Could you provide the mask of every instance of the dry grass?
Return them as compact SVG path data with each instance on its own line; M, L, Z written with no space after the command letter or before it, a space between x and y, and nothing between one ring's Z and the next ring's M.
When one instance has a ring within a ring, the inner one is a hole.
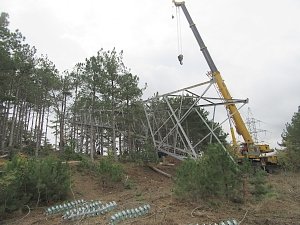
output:
M149 203L152 208L151 213L144 217L128 220L118 224L168 225L195 224L211 223L232 218L242 222L241 224L249 225L260 224L280 225L289 224L300 225L300 174L286 173L273 174L268 176L269 183L272 185L273 191L264 199L260 201L253 201L242 204L238 204L217 199L205 200L196 203L177 200L172 192L173 182L171 179L159 174L147 167L138 166L131 164L125 165L127 183L129 180L131 189L124 189L124 185L106 184L104 187L97 177L83 172L78 172L74 165L73 172L74 181L72 187L73 194L70 194L70 199L74 196L79 199L83 198L87 200L116 201L118 204L118 209L130 208L145 203ZM107 224L111 214L104 216L90 218L86 218L80 221L72 221L66 222L62 220L60 216L56 216L46 217L43 213L45 208L33 208L28 216L19 221L18 218L22 218L27 212L15 214L13 219L8 220L3 224L92 224ZM173 167L160 166L160 169L165 170L169 173L172 173Z

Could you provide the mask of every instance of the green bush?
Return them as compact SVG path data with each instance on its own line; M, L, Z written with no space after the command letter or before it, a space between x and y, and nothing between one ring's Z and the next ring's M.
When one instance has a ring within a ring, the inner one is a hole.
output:
M94 162L93 162L88 158L83 157L80 165L78 168L80 171L89 172L99 177L103 183L114 182L120 182L124 176L124 170L121 164L114 162L114 160L108 157L101 158L98 163Z
M122 156L122 159L140 164L142 164L150 162L156 163L159 161L158 156L156 151L154 151L154 147L151 140L147 140L143 145L141 149L137 150L133 150Z
M283 154L279 154L279 162L283 165L284 169L294 171L300 171L300 137L299 139L300 133L300 112L296 112L293 116L290 123L286 123L286 127L281 136L282 136L282 141L281 146L285 147Z
M0 176L0 214L4 214L5 212L9 212L19 208L30 201L35 201L36 203L54 201L65 198L69 189L70 183L70 175L68 165L64 164L59 160L49 157L42 159L28 159L16 156L9 162L8 162L3 172Z
M265 195L270 192L270 188L267 184L266 179L266 172L262 170L258 170L250 179L249 181L252 186L251 189L251 194L255 196L258 200L259 199Z
M297 171L297 166L295 165L299 165L293 161L296 159L297 162L297 158L295 157L293 157L293 153L286 150L284 151L279 151L277 154L278 159L278 163L281 167L283 169L286 171L293 171L293 172Z
M207 149L202 157L196 160L189 159L183 162L177 171L176 177L176 181L175 192L178 196L185 197L201 198L206 197L219 196L223 196L227 198L231 198L235 195L242 184L239 171L236 164L229 158L227 154L220 145L210 145Z
M83 156L80 163L79 167L77 167L79 171L87 171L94 172L96 171L96 167L94 162L92 162L90 158L85 156Z
M69 144L71 145L65 146L64 151L62 151L61 156L62 159L68 161L69 161L73 160L78 161L82 160L82 156L78 153L75 152L73 144Z
M244 159L241 166L240 167L242 177L247 180L247 184L249 188L250 193L257 199L260 199L270 194L274 194L273 191L272 187L268 184L267 179L267 177L268 173L262 169L259 163L255 162L251 162L250 160Z
M17 209L22 207L29 199L22 193L19 193L19 188L20 190L21 183L17 176L16 171L10 171L5 173L0 176L0 219L2 215L3 216L5 212L10 212Z
M116 163L109 159L104 158L100 160L98 165L96 169L97 169L97 174L101 176L102 180L107 182L108 181L117 182L121 181L124 174L124 172L123 168L120 164Z
M268 195L273 191L271 187L268 184L266 179L267 173L258 167L255 167L251 161L245 159L242 165L237 165L233 162L219 145L209 145L203 156L197 160L189 159L183 162L179 168L176 175L175 192L179 197L190 197L194 199L203 198L214 197L214 196L227 198L236 202L243 202L246 195L243 191L243 185L247 185L251 195L258 199Z

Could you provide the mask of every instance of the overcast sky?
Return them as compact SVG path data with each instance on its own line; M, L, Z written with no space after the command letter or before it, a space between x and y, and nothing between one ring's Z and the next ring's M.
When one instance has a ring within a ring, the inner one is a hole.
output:
M10 29L19 29L26 38L26 42L38 49L38 53L48 55L60 71L72 69L74 65L88 57L95 55L99 49L110 50L114 47L119 51L124 50L124 61L127 67L131 68L132 73L140 77L141 86L145 83L149 84L143 99L147 98L157 91L161 94L172 91L207 80L206 74L208 67L182 12L181 17L182 54L184 55L184 66L180 65L177 59L178 52L176 18L172 19L172 15L177 16L171 0L27 0L0 0L0 10L10 14ZM300 0L186 0L186 5L227 86L233 97L244 99L249 98L249 104L241 110L243 116L247 117L247 108L250 107L254 117L262 121L261 128L268 131L266 135L262 134L261 138L273 147L279 147L275 144L281 141L280 135L300 103Z

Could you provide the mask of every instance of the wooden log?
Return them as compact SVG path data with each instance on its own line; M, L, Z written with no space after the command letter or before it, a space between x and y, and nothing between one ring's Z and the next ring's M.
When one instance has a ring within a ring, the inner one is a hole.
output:
M66 164L66 163L70 165L78 165L82 162L80 161L65 161L61 163L65 164Z
M4 158L8 157L8 154L4 154L6 155L1 155L0 158Z
M172 178L172 175L169 174L153 166L151 166L149 165L150 168L155 171L169 178Z

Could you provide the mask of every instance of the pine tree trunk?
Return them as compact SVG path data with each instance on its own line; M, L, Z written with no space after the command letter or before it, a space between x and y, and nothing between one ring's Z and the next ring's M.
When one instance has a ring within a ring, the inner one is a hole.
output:
M14 132L16 119L17 109L17 104L14 104L13 112L11 122L11 126L9 140L9 145L7 146L11 147L13 144Z
M90 115L90 157L93 162L94 158L94 150L95 152L94 145L94 130L93 119L93 115L92 117L93 111Z
M31 136L30 138L33 143L34 139L34 131L35 127L34 129L35 126L34 121L36 121L36 118L35 117L37 116L34 108L32 108L33 113L32 114L31 122L30 131L30 136Z
M46 124L44 142L44 146L48 145L47 144L47 139L48 127L49 119L50 109L50 105L48 105L47 113Z
M89 136L88 138L89 134L88 136L89 129L87 117L86 113L84 114L85 118L85 153L88 154L89 154Z
M3 152L4 150L4 149L8 141L7 140L8 121L11 102L9 101L6 102L8 103L4 105L8 108L4 109L5 113L3 119L3 129L2 133L1 148Z
M27 144L28 132L28 126L30 114L30 106L28 105L30 105L27 101L25 105L24 120L23 132L24 140L25 144Z
M35 157L38 157L39 152L40 148L40 144L41 128L42 112L41 106L39 106L38 113L38 117L37 115L38 120L36 126L36 142Z
M116 125L115 118L115 104L114 100L115 102L114 89L114 81L112 78L111 85L112 101L111 105L112 109L112 149L114 154L114 158L116 162L118 159L118 157L116 147L116 136L115 123Z
M38 127L38 120L40 116L41 111L40 110L40 106L38 106L36 113L35 123L34 126L33 139L36 143L37 141L37 137L38 129L37 131Z
M45 106L43 106L42 109L41 121L39 121L39 129L38 142L39 150L41 145L42 140L43 130L44 123L45 111Z
M103 151L104 140L103 135L103 129L101 129L100 132L100 155L104 156L103 155L104 152Z
M80 135L80 145L79 149L80 147L80 152L83 153L83 149L84 135L84 121L85 123L84 114L83 116L81 112L81 118L80 116L81 120L80 118L81 122Z
M19 141L20 149L22 152L23 148L23 135L25 127L25 124L26 118L24 118L26 106L26 101L23 101L22 103L20 112L19 117Z
M59 150L62 152L64 150L65 142L64 136L65 134L64 130L65 124L64 124L66 108L66 94L64 94L64 99L61 104L61 109L59 121L60 125L60 137Z
M115 123L115 119L114 110L112 110L113 115L112 116L112 149L114 154L114 158L116 162L118 159L117 151L116 146L116 136Z
M119 151L120 157L122 154L122 134L123 133L119 132Z
M58 122L57 124L58 119L56 116L55 127L55 149L57 152L58 138Z

